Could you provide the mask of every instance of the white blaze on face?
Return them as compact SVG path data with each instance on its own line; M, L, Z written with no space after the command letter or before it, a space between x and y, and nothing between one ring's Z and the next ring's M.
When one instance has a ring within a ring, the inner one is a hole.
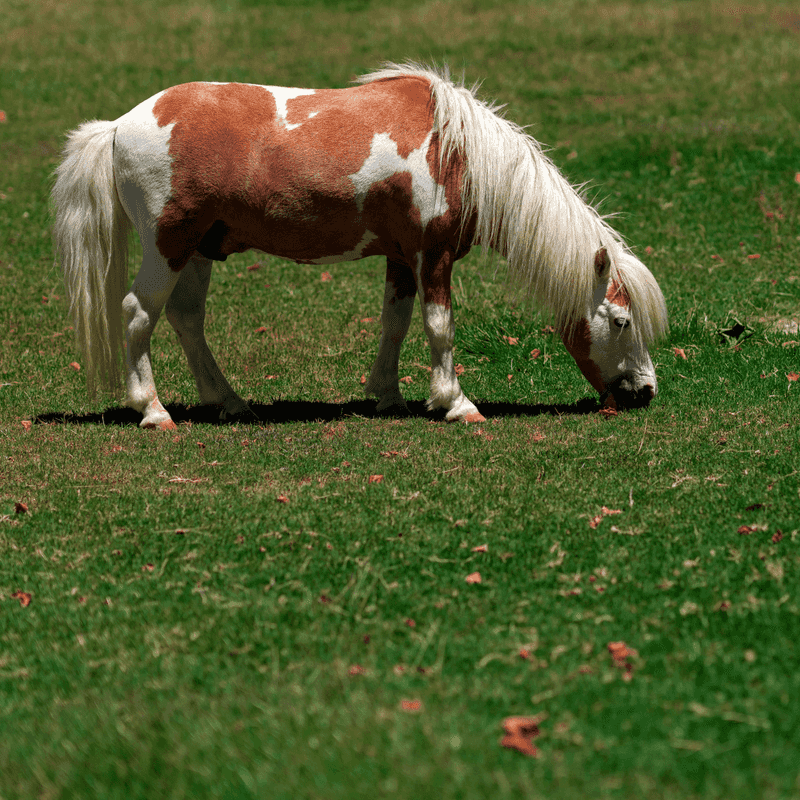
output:
M348 176L354 185L359 214L363 211L364 203L372 185L399 173L410 173L412 178L412 205L419 210L423 230L431 220L444 214L448 209L443 188L437 185L430 173L427 156L431 138L430 132L421 146L410 152L407 158L401 157L396 144L387 133L374 134L370 149L370 154L358 172Z
M589 357L598 369L607 387L622 376L628 380L635 391L649 384L655 396L657 389L655 370L647 348L634 334L633 327L635 323L628 308L608 299L619 296L602 283L597 287L593 300L594 312L589 320L590 345Z

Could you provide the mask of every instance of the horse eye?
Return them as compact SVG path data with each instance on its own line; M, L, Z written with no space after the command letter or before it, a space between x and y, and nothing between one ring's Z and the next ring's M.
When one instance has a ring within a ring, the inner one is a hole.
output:
M618 328L622 329L626 329L630 327L630 320L623 318L615 318L614 323Z

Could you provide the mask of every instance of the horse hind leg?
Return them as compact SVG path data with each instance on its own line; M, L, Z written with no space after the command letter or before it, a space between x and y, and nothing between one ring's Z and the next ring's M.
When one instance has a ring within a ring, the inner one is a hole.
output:
M225 421L245 416L253 416L249 406L232 388L222 373L207 343L204 329L206 300L213 264L212 260L196 253L182 270L176 285L166 303L166 316L176 333L185 353L189 367L195 379L201 404L220 407L220 420Z
M371 370L370 376L365 388L365 394L378 397L377 411L381 413L403 413L407 411L406 403L399 389L399 355L401 347L409 328L414 306L416 291L416 283L413 271L405 262L387 260L386 282L381 320L382 330L378 354Z
M122 307L126 341L126 368L127 404L142 414L141 427L168 430L175 429L175 424L158 398L153 377L150 345L152 333L164 306L179 279L179 273L171 270L166 261L158 252L154 242L143 241L144 255L142 265L130 290L123 300Z
M446 410L446 421L482 422L486 420L476 407L463 393L455 371L454 358L454 336L455 332L450 293L450 281L454 253L446 249L435 259L427 259L424 253L418 253L418 283L425 329L431 351L431 391L427 406L429 410L441 408Z

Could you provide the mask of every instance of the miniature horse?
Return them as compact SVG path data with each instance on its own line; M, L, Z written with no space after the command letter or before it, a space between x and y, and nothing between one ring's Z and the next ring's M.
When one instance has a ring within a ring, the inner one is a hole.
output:
M326 264L383 254L387 261L380 347L365 390L378 398L378 411L400 410L406 406L398 387L399 352L418 296L432 359L429 409L443 408L448 420L480 421L484 418L462 391L453 364L454 327L450 291L452 265L477 243L506 257L508 282L550 314L570 354L606 404L623 407L647 405L658 389L647 345L667 329L664 298L654 278L601 216L569 185L533 138L445 74L411 64L387 66L346 89L299 89L231 83L188 83L164 90L113 122L87 122L70 135L53 189L56 247L63 269L76 336L84 357L89 389L117 386L125 322L127 403L143 415L141 426L171 429L175 425L158 398L151 365L150 338L163 307L183 346L202 403L218 405L223 420L249 411L222 374L205 340L205 304L213 262L252 248L301 263ZM138 275L126 294L127 236L132 224L141 239L144 257Z

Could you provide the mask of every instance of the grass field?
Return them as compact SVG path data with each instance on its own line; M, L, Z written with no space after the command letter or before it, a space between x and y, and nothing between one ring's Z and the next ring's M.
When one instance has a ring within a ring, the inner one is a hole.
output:
M800 399L800 13L788 2L737 6L696 1L432 2L325 2L4 0L0 31L0 533L0 798L514 798L800 798L800 516L798 426ZM661 391L650 407L604 419L590 388L543 318L508 299L493 263L475 249L454 275L457 351L465 391L489 419L483 425L449 425L424 415L428 358L418 312L400 361L412 414L402 419L379 418L360 390L378 347L384 264L371 259L333 267L323 283L320 271L250 252L215 266L208 321L210 343L233 386L252 403L261 424L221 426L206 421L174 334L162 319L152 345L160 395L179 423L177 434L141 430L116 397L87 398L50 239L48 193L64 134L87 118L113 119L165 86L197 78L306 86L341 86L385 60L445 60L541 140L568 177L590 189L658 279L670 307L671 334L653 350ZM502 721L517 714L538 720L537 758L501 746Z

